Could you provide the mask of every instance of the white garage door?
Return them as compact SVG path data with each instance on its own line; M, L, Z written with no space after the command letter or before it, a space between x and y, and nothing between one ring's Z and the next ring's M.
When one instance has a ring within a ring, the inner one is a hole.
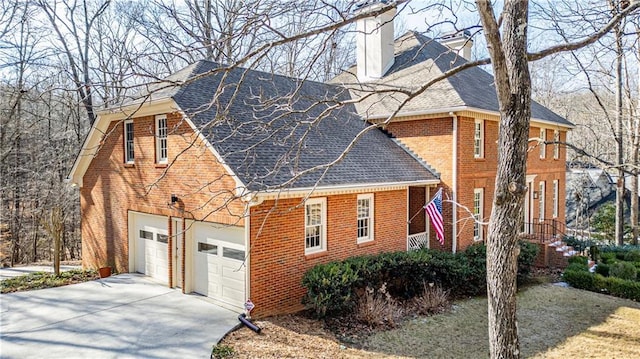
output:
M135 271L150 276L164 283L168 283L168 240L167 221L165 217L142 214L136 213L133 217L135 228L136 241L135 256Z
M194 226L195 242L194 265L195 263L194 286L195 292L206 295L216 300L241 309L244 303L245 279L245 269L244 262L246 254L243 237L244 229L237 227L216 227L200 223Z

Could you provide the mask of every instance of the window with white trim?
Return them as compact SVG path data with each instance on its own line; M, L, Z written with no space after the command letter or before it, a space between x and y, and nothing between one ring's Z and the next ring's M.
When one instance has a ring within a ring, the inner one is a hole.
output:
M482 120L476 119L474 123L474 158L484 158L484 121Z
M553 180L553 211L552 215L553 219L558 217L559 209L559 181L557 180Z
M559 148L560 134L558 130L554 130L554 139L553 137L554 143L554 147L553 158L555 159L559 159Z
M546 129L542 128L540 130L540 134L539 139L540 137L540 142L539 147L540 145L540 159L545 159L546 155Z
M134 163L134 133L133 120L125 120L124 123L124 145L125 163L130 164Z
M538 192L539 200L539 220L540 222L544 221L545 213L545 181L541 181L540 183L539 181L539 194Z
M473 212L474 222L473 233L474 231L474 240L478 241L483 240L482 222L483 218L484 188L475 188L474 191Z
M312 199L308 199L305 204L305 254L309 254L324 251L326 250L326 198L316 198Z
M158 115L155 117L156 127L156 162L162 164L167 163L168 159L167 152L167 119L165 115Z
M360 243L370 241L374 239L373 235L374 223L374 198L373 194L363 194L357 196L357 243Z

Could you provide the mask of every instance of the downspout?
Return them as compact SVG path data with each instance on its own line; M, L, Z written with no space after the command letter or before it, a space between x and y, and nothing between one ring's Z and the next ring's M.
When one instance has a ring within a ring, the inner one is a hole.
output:
M245 258L245 301L249 300L251 295L250 276L250 268L251 244L251 207L253 207L262 204L265 198L259 197L254 193L250 193L242 196L241 198L245 203L244 217L245 231L245 249L247 254Z
M452 231L452 252L456 254L457 248L457 188L458 156L458 138L457 134L458 126L458 116L453 112L449 112L449 115L452 116L452 120L453 124L452 129L452 134L453 138L452 145L452 186L451 190L452 196L452 220L453 224Z
M250 297L250 271L249 264L251 252L250 241L250 228L251 230L250 221L250 215L251 201L247 201L245 204L244 218L245 230L245 250L247 254L245 257L245 303Z
M181 254L181 260L182 264L180 268L181 270L181 279L182 293L185 294L186 292L186 236L186 219L183 213L182 220L182 232L181 245L182 249Z

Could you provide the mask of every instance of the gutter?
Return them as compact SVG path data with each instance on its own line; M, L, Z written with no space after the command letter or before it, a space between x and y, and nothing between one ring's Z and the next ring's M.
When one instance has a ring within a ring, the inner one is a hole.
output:
M475 107L463 106L454 106L452 107L448 107L430 110L422 110L401 112L392 117L396 119L403 117L432 115L437 114L444 114L454 112L467 111L483 113L500 117L500 112L498 111L488 110ZM558 127L564 127L570 129L577 127L573 124L561 124L557 122L531 117L531 121ZM360 115L368 120L388 119L393 114L387 114L368 116L362 114Z
M458 137L457 133L458 129L458 116L453 112L449 112L449 114L452 118L453 125L452 130L453 139L452 144L452 189L452 198L453 202L452 219L453 224L452 229L452 252L456 254L457 248L457 191L458 161Z
M253 192L249 192L242 196L243 200L253 206L260 204L267 199L304 197L311 194L316 195L329 194L333 192L340 194L365 190L370 190L374 191L399 189L411 186L421 186L436 185L441 182L438 178L431 180L426 180L399 182L373 183L336 185L321 187L307 187L291 189L277 189Z

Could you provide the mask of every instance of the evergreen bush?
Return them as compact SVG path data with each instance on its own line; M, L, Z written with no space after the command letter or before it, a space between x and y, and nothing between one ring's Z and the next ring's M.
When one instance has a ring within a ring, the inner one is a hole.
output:
M609 273L609 277L615 277L627 280L631 280L635 281L637 277L637 271L635 267L632 263L628 262L618 262L614 263L610 266Z
M384 253L376 255L352 257L344 260L317 265L304 274L302 284L307 290L303 303L319 317L343 313L355 309L356 293L361 293L367 288L384 288L393 298L410 299L422 294L425 283L431 283L442 288L454 297L479 295L486 291L486 247L482 244L470 246L467 250L455 254L448 252L425 249ZM529 274L538 249L536 245L522 241L518 265L518 278L524 278Z

